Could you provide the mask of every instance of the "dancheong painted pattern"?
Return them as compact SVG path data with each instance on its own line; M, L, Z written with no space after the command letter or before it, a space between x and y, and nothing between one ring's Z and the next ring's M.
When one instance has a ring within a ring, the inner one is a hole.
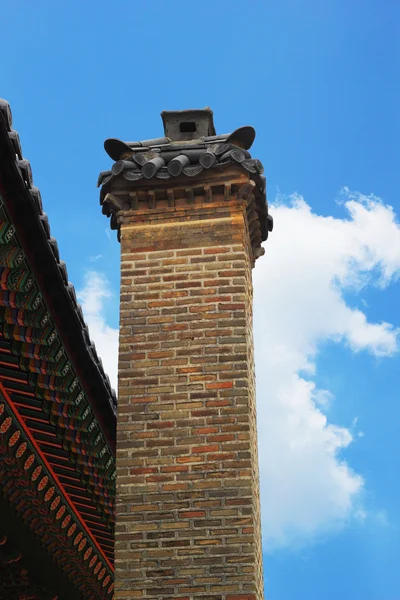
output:
M115 476L115 397L89 336L73 287L68 281L65 264L59 259L57 243L51 236L47 218L43 210L39 191L34 187L29 163L23 159L18 136L11 126L11 114L7 103L0 101L0 502L0 539L7 540L8 546L23 549L17 562L22 566L11 568L0 565L0 591L2 600L83 598L100 600L113 597L113 555ZM51 567L51 578L35 558L43 552Z

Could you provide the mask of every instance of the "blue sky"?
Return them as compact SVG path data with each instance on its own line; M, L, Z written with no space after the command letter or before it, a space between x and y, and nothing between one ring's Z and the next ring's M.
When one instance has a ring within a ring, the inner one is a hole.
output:
M109 373L114 376L118 313L119 247L100 210L96 185L97 173L110 167L102 142L108 137L138 140L162 135L161 110L212 106L218 133L224 133L246 124L255 126L258 136L251 152L264 163L276 227L255 272L258 391L265 558L266 597L270 600L400 600L400 503L399 382L400 362L398 353L400 245L398 181L400 12L398 2L327 0L186 2L161 0L139 3L22 0L2 4L2 54L0 95L11 103L25 157L29 159L71 280L79 290L91 330Z

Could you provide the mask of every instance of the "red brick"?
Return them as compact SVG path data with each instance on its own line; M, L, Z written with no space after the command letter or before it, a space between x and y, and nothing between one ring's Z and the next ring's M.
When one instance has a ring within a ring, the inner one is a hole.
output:
M228 381L224 382L218 382L214 383L206 384L206 389L219 389L232 388L233 386L233 382L231 381Z
M192 454L208 453L217 451L219 449L219 445L217 444L213 444L215 445L209 445L197 446L192 448Z

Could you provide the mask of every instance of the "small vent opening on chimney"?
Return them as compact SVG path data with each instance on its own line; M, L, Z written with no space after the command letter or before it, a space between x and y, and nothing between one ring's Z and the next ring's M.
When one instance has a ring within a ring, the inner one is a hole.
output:
M195 139L199 139L203 137L215 135L215 130L213 122L213 114L210 108L204 109L195 109L179 111L163 111L161 114L164 126L164 130L165 136L174 142L181 141L189 141Z
M180 132L184 133L195 132L196 130L196 123L194 122L182 122L179 124L179 128Z

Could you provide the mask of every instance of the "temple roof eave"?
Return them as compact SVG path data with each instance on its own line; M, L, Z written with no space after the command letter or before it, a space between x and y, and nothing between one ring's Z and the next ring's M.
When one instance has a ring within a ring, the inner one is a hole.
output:
M24 249L29 258L31 267L41 285L41 290L48 300L47 304L57 325L57 328L72 356L76 357L76 365L80 365L82 383L91 391L95 411L104 427L105 433L111 447L115 444L115 437L116 395L105 372L90 336L88 327L84 320L82 310L78 303L73 285L69 282L65 263L60 259L57 242L51 235L49 222L46 214L43 210L39 190L32 184L30 164L23 159L18 135L11 127L10 118L5 116L11 114L8 103L0 101L0 150L2 161L2 185L7 188L12 199L7 207L19 230Z
M9 504L28 539L29 528L36 533L30 544L44 544L51 560L69 574L79 598L89 597L94 586L104 599L112 594L113 552L116 398L90 336L73 286L69 281L65 263L60 259L57 242L51 235L48 219L43 209L39 190L33 184L30 164L23 157L18 135L12 128L11 113L7 102L0 100L0 462L5 468L0 469L0 485L5 499ZM40 520L35 519L35 501L41 512ZM5 515L2 511L0 527L4 525ZM26 487L30 488L29 493L23 493ZM42 519L48 519L45 528ZM66 544L60 559L60 550Z

